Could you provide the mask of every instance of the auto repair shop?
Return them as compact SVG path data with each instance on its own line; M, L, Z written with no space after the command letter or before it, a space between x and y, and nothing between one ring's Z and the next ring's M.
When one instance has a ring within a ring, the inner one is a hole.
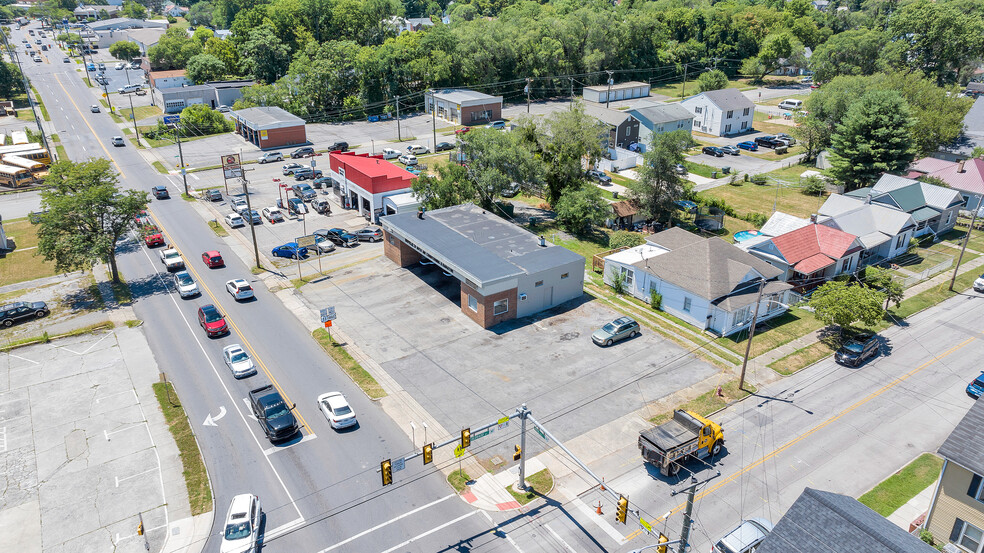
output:
M426 212L392 214L381 218L381 224L384 231L384 252L389 259L404 268L420 262L432 262L460 281L460 307L462 312L485 329L501 322L534 314L583 295L584 258L565 248L551 244L524 229L469 203Z
M350 152L331 152L329 156L329 172L325 174L335 179L334 191L343 207L347 209L355 209L362 215L372 221L377 221L383 213L383 198L411 192L411 182L416 176L400 166L382 159L382 155L357 154Z
M262 106L233 111L236 122L236 133L241 135L248 141L262 149L307 144L305 121L280 108L271 106Z

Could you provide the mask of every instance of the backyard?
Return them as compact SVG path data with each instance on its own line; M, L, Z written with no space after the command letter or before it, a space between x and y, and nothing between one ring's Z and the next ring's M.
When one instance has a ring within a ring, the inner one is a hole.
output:
M770 216L775 210L799 217L806 218L817 211L827 194L818 195L806 194L801 187L783 185L770 180L767 185L759 185L748 182L740 182L736 185L723 185L701 193L708 197L722 199L740 214L760 213Z
M56 274L53 263L47 262L40 256L35 256L38 239L36 232L36 227L25 218L3 221L4 230L8 238L13 238L17 246L16 250L8 255L6 259L0 264L0 283L11 284L51 276Z

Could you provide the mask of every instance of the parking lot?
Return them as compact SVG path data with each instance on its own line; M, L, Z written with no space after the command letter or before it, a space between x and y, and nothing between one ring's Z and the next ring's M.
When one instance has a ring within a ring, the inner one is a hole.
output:
M712 376L718 369L692 356L673 343L645 330L642 335L607 348L595 346L589 337L593 331L619 315L588 296L533 317L507 322L485 331L460 312L460 282L431 265L401 269L383 256L334 272L331 279L303 286L302 292L310 304L335 306L338 324L352 341L368 354L450 432L491 422L524 403L560 439L569 439L639 409L653 401ZM511 442L478 453L481 458L505 457L513 451ZM527 444L530 452L541 451L545 443L531 433Z

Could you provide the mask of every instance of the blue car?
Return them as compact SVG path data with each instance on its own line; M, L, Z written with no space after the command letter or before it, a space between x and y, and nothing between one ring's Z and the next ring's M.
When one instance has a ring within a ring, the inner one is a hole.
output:
M297 259L302 258L307 256L308 252L307 248L298 246L297 242L290 242L273 249L271 254L275 257L284 257Z
M757 151L759 146L752 141L744 141L737 144L738 148L747 150L752 151Z
M966 393L972 398L977 399L981 397L982 393L984 393L984 373L983 373L969 383L966 389Z

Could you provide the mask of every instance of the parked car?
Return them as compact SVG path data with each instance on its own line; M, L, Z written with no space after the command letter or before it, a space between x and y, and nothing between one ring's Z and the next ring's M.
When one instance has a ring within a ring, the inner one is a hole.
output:
M418 155L429 154L429 149L424 146L415 144L408 146L406 151L411 154Z
M92 106L91 104L90 111L93 113L100 113L100 106L96 104L93 104Z
M224 261L219 251L215 250L203 252L201 256L204 264L209 268L224 267Z
M878 354L880 348L877 335L870 333L853 334L846 338L841 347L835 354L835 359L838 363L856 367L869 358L873 357Z
M978 292L984 292L984 274L983 274L973 282L973 289Z
M11 327L15 322L27 319L39 319L47 316L50 312L45 302L41 301L35 302L24 302L22 301L0 306L0 323L5 327Z
M284 222L285 218L283 214L278 207L266 207L262 209L262 216L266 219L272 224L279 222Z
M337 151L341 151L343 152L348 150L349 146L347 142L343 141L336 141L327 148L331 152Z
M131 84L118 89L118 93L122 95L125 94L136 92L141 89L141 86L137 84Z
M702 149L702 153L705 154L718 157L724 157L724 151L720 148L713 146L704 146Z
M183 259L177 249L169 248L159 251L159 256L162 262L168 271L171 271L185 268L185 264Z
M781 141L788 146L792 146L796 144L796 139L790 135L785 133L779 133L774 137L778 140Z
M354 246L357 242L357 238L353 235L339 228L333 228L331 229L319 229L314 232L314 236L322 236L339 246L344 246L349 247Z
M317 400L319 408L326 418L333 429L337 430L350 427L357 424L356 415L341 392L329 392L318 396Z
M284 176L292 175L296 170L301 169L307 167L296 162L292 162L282 165L282 171Z
M591 337L594 343L600 345L609 346L618 341L636 336L640 333L640 327L638 323L629 317L620 317L608 323L598 330L593 333Z
M288 406L281 396L271 384L249 391L249 402L254 416L260 423L267 438L272 442L288 439L295 435L299 430L299 426L295 417L292 412L296 405Z
M500 193L500 196L504 198L512 198L516 196L521 190L521 185L516 182L512 182L503 188Z
M227 105L221 105L216 108L216 112L217 111L221 113L227 113L231 112L231 108Z
M290 157L293 159L314 156L316 152L313 147L306 146L298 148L291 152Z
M323 176L322 170L308 167L303 168L295 169L293 173L293 177L298 181L319 178Z
M318 189L324 188L326 191L335 187L336 181L331 177L320 177L313 179L312 184L313 188Z
M311 205L312 209L318 213L329 215L331 214L331 205L329 201L323 198L319 198L311 201Z
M287 198L287 206L288 212L300 215L301 214L305 214L309 211L303 200L299 198Z
M602 185L607 186L612 185L612 178L603 171L596 169L592 169L585 172L588 178L597 182Z
M456 147L454 145L448 142L441 142L436 144L434 148L435 152L447 151L448 150L452 150Z
M257 210L253 209L254 210L244 210L243 215L244 219L251 225L262 224L262 218Z
M382 154L384 160L388 160L395 159L399 158L402 154L397 150L390 148L384 148Z
M254 298L254 291L247 281L243 279L234 279L226 282L226 290L237 300L245 300Z
M245 226L245 222L240 214L234 213L230 213L225 216L225 220L226 224L230 226L230 228L236 228L240 227Z
M682 164L676 164L674 167L675 172L680 175L686 175L688 172L686 167Z
M500 130L504 129L506 125L505 121L501 120L496 120L486 125L486 128Z
M335 250L335 244L330 240L323 236L317 235L315 237L316 245L318 253L322 254L329 253Z
M116 136L112 137L111 142L114 147L124 147L125 143L123 137L119 136Z
M198 309L198 318L200 325L206 333L207 337L219 336L229 332L228 326L223 316L215 306L211 304L206 304Z
M736 145L738 148L750 151L758 151L758 145L753 141L742 141Z
M201 293L197 285L197 284L187 270L174 273L174 283L180 297L190 297Z
M398 159L398 161L406 166L412 166L417 165L418 161L415 155L409 154L402 154Z
M800 109L803 104L803 100L793 99L785 99L777 105L780 110L787 110L791 111Z
M471 127L469 127L465 126L454 131L454 134L460 137L461 136L467 133L471 130Z
M720 539L711 549L712 553L753 553L761 542L769 535L773 528L772 523L765 519L755 518L742 521L739 526Z
M230 198L230 203L232 208L236 213L241 215L243 211L247 209L248 204L246 199L242 198Z
M317 193L311 185L306 183L293 184L291 188L295 196L305 201L311 201L317 197Z
M738 156L736 155L740 155L740 151L737 147L729 145L725 146L720 149L726 154Z
M223 359L235 378L241 378L253 375L257 372L254 364L248 354L240 344L233 344L223 348Z
M275 257L285 257L295 259L306 257L309 251L304 247L299 247L296 242L290 242L272 249L272 255Z
M774 148L785 145L785 143L781 141L776 139L775 136L767 135L765 136L756 137L754 141L757 145L768 148Z
M283 154L278 151L272 151L261 154L257 161L260 164L264 164L270 162L279 161L283 161Z
M165 245L165 242L161 233L157 232L158 233L149 233L144 236L144 240L146 245L151 248Z
M354 233L359 241L377 242L383 240L383 231L378 227L366 227Z
M217 189L207 189L204 194L204 198L209 201L221 201L223 198L221 192Z

